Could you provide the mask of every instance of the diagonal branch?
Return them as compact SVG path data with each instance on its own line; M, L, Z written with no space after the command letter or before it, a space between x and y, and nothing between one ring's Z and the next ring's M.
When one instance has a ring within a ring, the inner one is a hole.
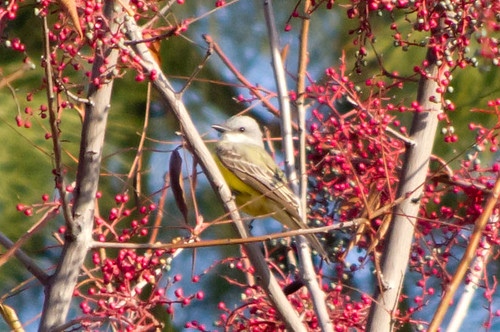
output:
M58 213L59 206L55 206L46 211L42 217L24 234L14 243L10 244L9 241L11 240L5 242L5 246L9 250L3 254L0 258L0 267L13 255L17 255L16 253L23 245L27 241L38 231L46 225L48 221L52 220ZM48 279L44 272L44 278L40 280L44 285ZM6 241L7 239L6 235L5 237Z
M14 250L14 255L23 265L26 269L30 272L40 281L42 285L46 285L48 283L49 277L46 272L37 265L25 252L20 249ZM0 232L0 244L6 248L9 249L13 248L16 244L9 239L6 235Z
M216 42L214 42L210 35L204 35L204 40L214 52L218 55L221 60L227 67L235 76L252 94L256 96L269 111L277 116L279 115L279 110L270 102L268 97L264 96L259 89L253 86L238 70L231 62Z
M442 298L434 316L428 329L429 332L433 332L437 331L449 307L454 295L461 283L464 276L469 268L471 263L477 254L476 252L484 230L489 219L492 215L500 194L500 176L496 182L486 204L483 212L476 222L475 225L474 230L469 240L468 246L450 283L447 287L445 295Z
M144 44L134 44L134 51L140 56L143 69L149 76L154 71L156 78L152 81L161 98L169 105L179 122L186 140L190 146L193 153L200 163L210 183L223 202L225 209L231 217L241 237L248 237L248 232L240 218L237 208L230 191L214 161L193 123L187 110L158 65L154 60L150 52ZM305 327L282 291L277 281L270 271L258 244L246 244L245 249L256 271L257 278L271 301L279 312L288 328L293 331L305 331ZM130 40L139 40L143 35L133 19L129 19L124 22Z

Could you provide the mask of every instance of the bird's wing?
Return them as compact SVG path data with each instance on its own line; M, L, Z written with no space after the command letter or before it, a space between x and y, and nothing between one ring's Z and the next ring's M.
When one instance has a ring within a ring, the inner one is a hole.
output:
M225 167L243 182L269 199L274 201L278 206L283 207L285 212L290 216L290 222L283 224L294 229L306 229L307 226L299 215L297 199L295 195L287 185L285 177L270 155L262 148L258 146L241 143L219 142L216 149L216 153L223 166ZM316 236L309 234L306 237L313 248L328 262L328 255Z
M298 203L295 195L288 186L284 175L272 158L264 149L259 146L241 143L219 142L216 149L216 153L223 165L245 183L275 202L280 206L283 206L285 211L298 220L302 220L298 213Z

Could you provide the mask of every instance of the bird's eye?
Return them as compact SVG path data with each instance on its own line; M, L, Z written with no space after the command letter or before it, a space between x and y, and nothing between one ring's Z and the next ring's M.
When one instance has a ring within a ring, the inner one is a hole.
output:
M240 127L239 130L241 132L245 132L245 127Z

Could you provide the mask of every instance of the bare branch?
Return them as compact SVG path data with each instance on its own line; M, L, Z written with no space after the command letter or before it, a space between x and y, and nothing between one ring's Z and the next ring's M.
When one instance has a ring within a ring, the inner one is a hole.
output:
M423 107L424 111L414 113L410 135L413 145L407 144L401 176L401 181L398 188L397 197L405 197L407 198L393 209L394 216L390 226L386 245L382 259L382 276L386 289L378 289L374 297L376 300L372 306L368 320L367 331L389 331L394 323L392 317L398 304L399 296L407 268L408 261L420 204L420 199L426 179L430 157L438 123L438 114L441 110L441 95L436 92L442 71L439 67L434 52L430 49L427 53L427 60L429 64L427 68L428 76L422 76L419 83L417 102Z
M300 37L299 59L297 77L297 110L299 126L298 125L299 143L299 167L300 173L299 198L301 213L302 216L307 216L307 188L308 180L306 166L306 128L305 83L308 60L308 38L310 22L308 15L311 4L310 0L304 0L304 17L302 20L302 27ZM313 266L305 266L311 264L311 261L304 258L300 259L304 266L303 270L302 277L308 286L318 319L323 331L333 331L333 326L326 307L325 295L314 278L316 274L307 271L315 272Z
M269 102L269 98L266 97L245 78L234 66L224 53L220 47L213 40L210 35L203 35L206 42L214 51L228 68L245 87L251 91L263 104L269 111L276 115L279 115L279 110L275 109L277 108Z
M20 248L14 251L14 256L23 264L25 268L29 271L39 280L42 285L47 285L49 278L49 276L25 253ZM0 231L0 244L8 249L13 248L15 244L4 234Z
M170 83L152 57L150 52L144 44L136 44L133 49L142 59L141 64L145 73L150 73L154 70L157 76L153 83L161 98L170 105L171 109L178 119L184 135L194 154L199 161L207 177L213 188L218 194L224 205L225 210L230 214L241 237L248 237L248 232L240 218L235 202L232 198L231 193L212 157L196 129L184 105L177 94L175 94ZM288 302L277 281L271 273L263 256L258 245L254 244L248 244L244 246L254 267L261 285L266 291L270 299L281 314L285 323L291 331L303 331L304 327L299 317L289 302ZM132 40L136 40L141 38L142 34L139 28L133 19L126 19L125 24L128 36Z
M480 250L480 254L477 254L473 262L472 262L468 278L469 279L465 286L451 318L447 327L446 332L456 332L460 331L463 322L467 315L470 305L483 276L485 272L487 263L491 255L492 246L485 240ZM498 222L498 216L491 216L490 220L496 220L494 223Z
M0 257L0 267L20 248L29 239L40 229L49 221L53 219L58 213L59 205L51 208L47 211L44 214L36 223L11 246L8 247L9 250Z
M17 70L13 73L1 78L0 81L0 88L2 88L7 85L8 85L12 82L22 77L27 70L32 70L36 67L34 65L31 61L27 61Z
M293 139L292 140L291 112L284 68L280 52L278 34L276 28L272 6L272 0L264 0L264 10L269 37L273 68L279 99L280 109L281 127L285 156L285 168L288 180L293 190L296 194L299 192L298 181L295 167ZM301 276L309 291L321 325L324 331L333 331L333 327L328 314L325 301L325 295L318 283L311 256L310 249L305 238L298 235L297 240L299 244L298 249L300 261L300 266ZM299 211L302 218L306 221L306 215L305 204L303 203ZM301 132L304 144L302 153L305 155L305 133ZM301 47L307 50L307 45L302 44ZM307 40L307 36L302 36L302 41ZM305 123L305 113L302 113L304 121ZM302 183L303 188L307 181ZM301 69L305 71L305 65Z
M449 307L454 295L461 283L464 276L469 268L470 264L476 256L476 251L486 225L493 212L498 200L500 193L500 176L496 182L491 194L480 217L476 221L474 229L465 252L453 277L450 283L447 287L429 327L428 331L433 332L437 331Z
M140 243L102 242L94 241L91 248L110 248L133 249L166 249L164 250L187 248L196 248L227 245L235 245L253 243L259 243L270 240L275 239L325 232L336 230L346 229L358 226L368 220L363 218L359 218L351 221L333 225L321 227L296 230L259 236L236 239L229 239L207 240L196 242L174 243L138 244Z
M64 174L64 167L62 159L62 148L60 138L60 133L57 112L55 104L54 85L52 67L49 60L51 52L50 53L49 31L47 18L45 15L43 18L44 42L45 77L46 75L47 86L46 90L47 94L49 117L55 164L55 171L56 187L58 190L60 197L62 206L61 206L67 227L71 229L73 222L73 217L71 212L63 174Z
M112 68L116 64L118 56L118 49L104 45L101 50L97 50L92 72L92 78L101 78L101 84L97 86L93 83L89 86L88 97L90 103L86 104L84 121L82 131L79 160L72 218L66 221L70 224L56 271L52 277L50 285L44 290L46 295L39 330L43 332L51 330L64 323L68 312L73 293L81 267L92 242L92 235L95 200L99 178L102 152L113 83ZM113 11L114 2L105 2L103 11L110 23L110 33L118 28L114 16L120 14ZM102 66L106 66L107 72L103 73L99 71ZM105 74L106 80L102 79ZM48 62L47 67L51 66Z

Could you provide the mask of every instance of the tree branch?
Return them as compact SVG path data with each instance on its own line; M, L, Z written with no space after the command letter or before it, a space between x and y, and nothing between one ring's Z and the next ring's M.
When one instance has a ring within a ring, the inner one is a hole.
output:
M26 253L20 249L14 251L14 256L23 264L26 269L30 272L39 280L42 285L46 285L48 283L49 277L44 270L39 267ZM6 248L9 249L13 248L15 244L4 234L0 231L0 244Z
M297 183L297 176L295 166L294 148L293 144L291 120L291 112L284 68L280 52L278 34L276 28L272 6L272 0L264 0L264 10L269 39L272 58L273 70L277 87L280 109L281 127L285 156L285 168L288 180L294 192L297 194L299 190ZM301 276L310 293L312 301L323 331L333 331L333 327L326 308L325 295L318 283L312 261L310 249L306 239L302 236L297 236ZM299 208L300 215L304 221L307 219L306 209ZM302 44L301 47L307 48L307 44ZM305 143L303 152L305 155ZM304 65L301 69L305 70Z
M169 105L179 122L186 140L190 146L194 155L198 160L215 192L219 195L225 209L231 217L241 237L248 237L248 232L240 218L237 207L233 199L230 191L214 161L194 125L187 110L158 65L154 60L150 52L144 44L133 44L134 51L140 56L142 69L149 75L154 71L156 75L153 84L162 99ZM273 304L280 313L285 323L290 330L297 331L306 331L298 315L288 301L275 278L271 273L258 244L246 244L245 249L256 271L257 278ZM124 22L130 40L136 40L142 38L142 34L134 20L129 18Z
M437 331L449 307L454 295L461 283L464 276L473 260L476 256L476 251L477 249L484 230L488 221L491 216L496 205L500 194L500 176L496 182L481 216L476 221L474 230L469 240L467 248L451 281L447 287L446 292L441 300L427 331L432 332Z
M55 164L55 175L56 187L59 193L61 201L61 206L67 227L71 228L73 223L71 211L64 181L64 167L62 159L62 148L60 138L60 132L58 124L58 118L54 103L55 99L54 90L54 82L52 68L50 61L50 53L49 31L47 18L45 15L43 18L44 46L45 76L47 83L47 89L46 87L48 106L49 120L50 124Z
M351 221L333 225L327 226L296 230L259 236L254 236L245 238L229 239L205 240L199 242L169 243L133 243L111 242L102 242L94 241L91 248L109 248L132 249L162 249L166 250L186 248L195 248L216 246L245 244L250 243L259 243L270 240L295 236L302 235L352 228L368 221L368 219L362 218L358 218Z
M482 281L483 275L486 270L487 263L491 255L492 248L488 241L484 241L477 255L475 255L474 262L472 262L467 282L463 289L463 292L455 308L452 316L446 329L446 332L459 332L461 329L463 321L467 317L467 313L474 297L477 294L478 286ZM491 223L495 225L498 220L498 215L497 215L489 219L497 220Z
M66 220L67 223L71 223L68 229L60 259L55 273L51 278L50 284L45 290L45 298L39 331L50 331L65 322L68 311L80 270L92 241L95 200L99 179L103 144L113 84L112 72L118 57L118 49L104 45L101 50L96 50L88 96L90 103L86 104L84 121L82 131L79 160L74 201L72 220ZM106 0L103 11L110 24L108 35L116 31L117 25L115 18L120 12L113 11L114 3ZM106 66L107 71L103 74L99 71L102 66ZM99 78L100 85L94 85L94 78Z
M394 323L393 318L399 302L399 296L407 268L413 238L420 205L420 200L426 178L433 145L438 123L438 114L441 110L441 95L436 93L443 68L439 67L433 50L429 48L426 58L429 64L427 68L427 75L421 77L418 88L417 101L423 107L424 111L414 113L410 134L411 140L415 144L407 144L403 164L403 168L400 176L401 180L396 197L405 197L404 201L394 207L393 212L394 217L391 223L382 258L382 277L385 289L377 289L374 302L371 307L366 331L388 331L392 329Z
M270 102L268 97L264 96L259 89L255 88L237 69L231 62L216 42L208 35L204 35L204 40L214 52L218 55L221 60L227 67L235 76L250 92L256 96L269 111L277 116L279 115L279 110Z
M304 17L302 20L302 27L300 35L299 58L297 77L297 108L299 127L298 125L299 143L299 165L300 175L299 198L301 213L302 216L307 216L307 189L308 179L306 167L306 130L305 83L308 60L308 40L310 21L309 16L309 12L311 4L310 0L304 0ZM319 323L323 331L333 331L333 325L328 313L324 294L317 282L310 284L309 288ZM305 278L316 277L312 274L304 275L306 284L310 283ZM303 268L307 271L314 271L313 267ZM302 264L307 261L301 260ZM308 259L307 263L312 262Z
M0 231L0 243L6 247L9 250L1 255L0 260L0 267L14 254L29 271L34 270L36 276L43 285L46 285L49 279L46 273L35 265L33 261L25 254L20 251L20 249L24 243L30 239L37 231L41 229L58 214L59 204L47 210L41 218L24 234L14 243L3 234Z

